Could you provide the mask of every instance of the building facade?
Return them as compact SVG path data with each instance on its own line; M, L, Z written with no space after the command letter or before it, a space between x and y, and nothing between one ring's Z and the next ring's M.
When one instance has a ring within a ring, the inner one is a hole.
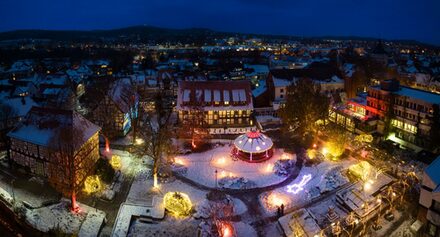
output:
M440 170L440 157L436 157L438 158L426 168L423 174L422 186L420 190L419 207L418 220L423 223L422 236L433 237L440 236L440 176L438 171Z
M125 136L130 131L132 124L132 119L137 118L138 114L139 101L139 97L137 93L128 81L120 81L122 80L116 82L108 92L97 105L92 114L93 122L102 128L104 135L111 138Z
M199 111L203 111L205 122L209 128L210 134L239 134L250 131L255 127L252 119L253 105L250 83L247 81L181 81L178 88L176 109L178 113L179 122L185 121Z
M380 85L368 87L367 105L366 109L368 115L377 116L379 120L377 131L382 134L387 138L404 146L417 150L423 148L431 150L435 145L430 136L431 132L431 126L440 118L436 118L434 111L440 104L440 95L429 92L411 88L409 87L401 86L397 80L384 80Z
M8 134L10 141L10 159L12 163L25 168L30 174L39 176L45 179L57 190L66 195L68 195L72 179L76 181L76 186L80 186L88 175L94 170L94 166L99 157L99 134L100 128L83 117L74 111L33 107L22 122ZM71 171L75 173L75 176L70 175Z

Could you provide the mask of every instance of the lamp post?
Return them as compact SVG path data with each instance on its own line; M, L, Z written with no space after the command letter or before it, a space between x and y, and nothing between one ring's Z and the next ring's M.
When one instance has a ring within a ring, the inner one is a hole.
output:
M217 174L218 176L218 171L216 168L215 173L215 187L217 190L217 184L218 178Z
M15 202L16 202L15 198L14 185L15 180L14 178L11 182L11 189L13 204L13 206L15 206Z

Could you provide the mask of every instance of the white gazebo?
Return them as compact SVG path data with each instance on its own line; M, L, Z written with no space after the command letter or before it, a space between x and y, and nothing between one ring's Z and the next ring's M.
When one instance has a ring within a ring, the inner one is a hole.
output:
M254 132L249 132L245 134L241 135L234 140L234 147L232 151L232 155L243 160L250 162L259 162L264 161L271 158L273 154L273 143L271 139L258 131L252 131Z

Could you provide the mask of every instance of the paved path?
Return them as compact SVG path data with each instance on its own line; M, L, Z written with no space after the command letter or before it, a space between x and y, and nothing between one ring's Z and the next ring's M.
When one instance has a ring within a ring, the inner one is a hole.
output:
M250 221L250 225L252 225L256 230L259 236L263 236L264 230L264 226L276 220L274 219L275 215L268 218L265 218L263 214L265 212L262 207L259 200L259 195L265 192L271 191L278 188L283 187L290 183L297 178L302 168L303 164L303 160L297 160L295 168L292 172L286 179L279 183L270 186L253 188L249 189L237 189L221 188L220 190L225 193L233 197L241 200L245 204L247 208L247 212L241 215L237 216L231 217L231 220ZM181 181L198 189L205 191L210 191L219 190L218 188L214 188L203 185L196 182L184 176L174 173L175 177Z

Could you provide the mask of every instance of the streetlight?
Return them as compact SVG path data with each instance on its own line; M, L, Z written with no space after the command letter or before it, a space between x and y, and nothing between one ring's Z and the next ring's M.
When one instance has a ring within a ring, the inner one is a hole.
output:
M11 188L12 198L13 204L12 202L13 206L15 206L16 199L15 201L14 185L15 179L12 179L11 184Z
M215 187L217 190L217 186L218 184L217 185L218 181L218 171L216 168L215 173Z

